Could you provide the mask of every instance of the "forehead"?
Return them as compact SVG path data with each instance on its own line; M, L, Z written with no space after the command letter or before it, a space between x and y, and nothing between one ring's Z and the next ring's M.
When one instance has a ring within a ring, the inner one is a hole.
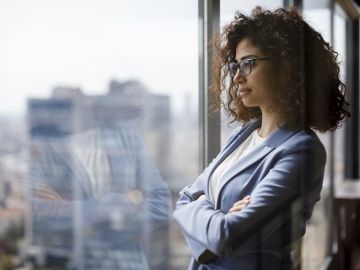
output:
M235 58L238 60L244 59L245 58L249 56L262 56L262 54L263 54L261 50L252 44L252 43L249 39L245 38L238 42L237 46L236 47L236 54Z

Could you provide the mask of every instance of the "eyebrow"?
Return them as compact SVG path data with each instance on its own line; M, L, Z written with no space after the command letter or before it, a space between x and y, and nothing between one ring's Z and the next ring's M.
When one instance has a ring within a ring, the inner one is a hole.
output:
M254 55L250 54L251 55L246 55L240 58L240 61L246 59L257 57L258 56Z

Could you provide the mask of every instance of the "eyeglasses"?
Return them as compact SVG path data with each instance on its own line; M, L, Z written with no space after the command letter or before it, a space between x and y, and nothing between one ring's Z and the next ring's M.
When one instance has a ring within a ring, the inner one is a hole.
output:
M231 77L235 77L237 70L239 70L241 75L245 76L250 74L254 65L256 61L267 60L271 59L271 57L260 57L258 58L251 58L242 60L238 63L233 61L229 62L228 66Z

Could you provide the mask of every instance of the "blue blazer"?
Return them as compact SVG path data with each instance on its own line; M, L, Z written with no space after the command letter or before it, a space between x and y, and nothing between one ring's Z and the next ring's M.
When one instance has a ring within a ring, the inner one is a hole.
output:
M192 254L192 258L188 270L194 270L237 269L241 270L264 269L292 269L291 250L291 244L301 237L305 232L305 221L310 218L314 205L320 198L326 155L325 149L315 133L311 130L292 130L285 128L280 128L251 152L239 159L224 176L221 182L217 200L214 206L209 200L209 180L216 167L256 129L260 126L260 120L247 124L235 131L223 149L191 186L185 187L180 193L180 197L173 215L183 234ZM235 202L241 199L247 195L251 196L251 204L239 212L227 213Z

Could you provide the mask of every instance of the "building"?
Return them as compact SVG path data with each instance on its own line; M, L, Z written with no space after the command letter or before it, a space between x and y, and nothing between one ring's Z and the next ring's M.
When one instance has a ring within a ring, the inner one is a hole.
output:
M39 265L52 265L82 269L99 269L103 267L107 269L125 269L129 267L167 269L167 258L155 253L165 254L168 242L165 237L170 206L170 195L153 160L146 153L145 144L141 142L141 132L152 134L146 143L156 155L167 150L158 141L166 141L161 129L169 125L170 120L169 97L150 94L138 81L129 81L125 82L111 81L108 93L104 95L90 96L84 95L79 88L54 88L50 99L28 99L28 127L30 142L30 158L29 171L26 183L28 190L32 191L26 199L29 206L26 215L26 240L21 252L24 259L29 258ZM163 241L158 242L159 248L151 250L151 232L161 231ZM141 207L139 215L129 210L133 207ZM162 194L162 201L153 199L158 192ZM118 196L112 197L111 192L120 192ZM98 164L92 164L89 155L93 158ZM129 191L122 195L123 190Z

